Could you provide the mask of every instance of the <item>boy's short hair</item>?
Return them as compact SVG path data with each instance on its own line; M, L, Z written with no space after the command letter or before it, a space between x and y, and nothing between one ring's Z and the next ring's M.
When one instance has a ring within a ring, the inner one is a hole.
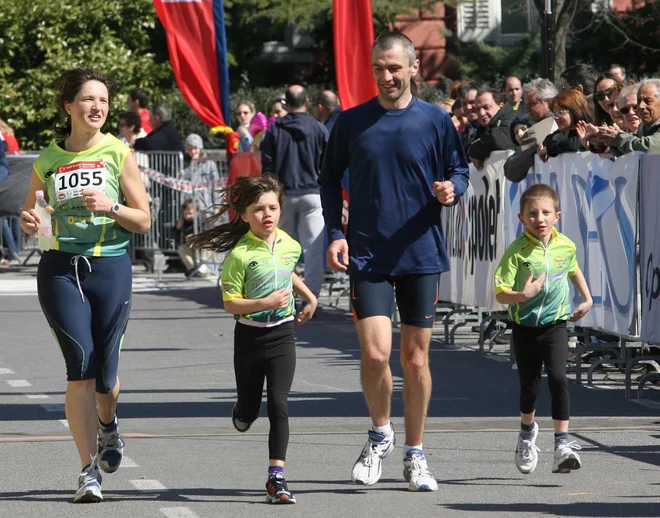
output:
M523 214L526 206L532 199L539 199L548 198L552 199L555 211L559 212L559 197L555 190L548 185L544 184L535 184L523 192L520 202L520 213Z
M193 201L190 197L183 202L181 206L181 210L182 212L189 208L193 206Z

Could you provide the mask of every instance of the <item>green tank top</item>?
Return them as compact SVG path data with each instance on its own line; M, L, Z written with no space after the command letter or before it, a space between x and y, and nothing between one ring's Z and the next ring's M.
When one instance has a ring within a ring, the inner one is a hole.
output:
M55 250L93 257L107 257L124 255L130 240L130 232L121 227L115 220L103 213L89 212L82 204L82 190L88 187L102 191L115 202L124 203L124 198L120 186L120 178L126 156L132 151L111 134L106 134L101 141L89 149L79 152L70 152L63 149L56 143L51 143L34 163L34 170L45 186L50 204L53 208L52 221Z

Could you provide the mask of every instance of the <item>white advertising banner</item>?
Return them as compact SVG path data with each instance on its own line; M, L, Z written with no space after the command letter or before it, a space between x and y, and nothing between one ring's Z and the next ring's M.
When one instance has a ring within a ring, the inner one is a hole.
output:
M594 306L588 315L580 321L579 325L626 336L636 336L639 332L639 314L637 310L636 253L635 249L637 226L637 196L640 156L636 154L625 155L614 162L589 153L563 154L544 163L537 159L534 169L523 182L516 184L506 183L504 197L504 231L506 245L510 244L523 231L518 219L520 195L532 183L546 183L559 193L561 217L556 228L575 242L577 249L577 260L585 276L594 300ZM573 307L579 303L581 297L573 290Z
M640 173L640 242L642 324L641 329L641 340L660 344L660 204L658 200L660 192L660 155L647 155L642 158Z
M511 151L494 152L485 163L484 168L480 171L470 164L470 184L467 191L455 206L443 209L441 218L450 265L450 271L442 273L440 280L440 300L472 306L477 306L490 310L504 310L505 308L496 302L494 292L494 272L505 249L504 243L503 218L504 207L503 203L504 183L503 165Z

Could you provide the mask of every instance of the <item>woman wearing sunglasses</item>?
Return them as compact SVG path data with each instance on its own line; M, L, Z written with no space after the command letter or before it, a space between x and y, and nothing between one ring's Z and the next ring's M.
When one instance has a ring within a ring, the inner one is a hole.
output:
M617 99L618 110L622 115L623 120L622 125L622 129L627 132L633 134L636 132L642 122L637 113L637 106L638 102L637 93L639 86L636 82L629 82L624 85Z
M545 161L560 154L585 150L576 131L576 125L580 120L589 123L591 119L589 105L584 95L579 90L565 90L557 95L552 101L550 107L555 121L559 129L545 138L538 152L541 159Z
M606 72L598 77L595 83L593 96L594 100L594 123L597 127L605 124L610 125L614 123L607 106L614 101L616 93L622 82L618 77L608 72Z

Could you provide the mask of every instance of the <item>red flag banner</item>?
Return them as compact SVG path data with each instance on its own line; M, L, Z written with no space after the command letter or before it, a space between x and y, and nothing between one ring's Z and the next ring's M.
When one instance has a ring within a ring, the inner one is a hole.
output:
M224 8L222 0L153 0L159 18L166 31L170 59L179 89L186 101L202 120L216 132L229 132L229 89L226 58L226 44L224 20Z
M375 97L378 93L371 71L371 49L374 39L374 33L371 0L333 0L333 23L335 56L336 78L342 111Z

